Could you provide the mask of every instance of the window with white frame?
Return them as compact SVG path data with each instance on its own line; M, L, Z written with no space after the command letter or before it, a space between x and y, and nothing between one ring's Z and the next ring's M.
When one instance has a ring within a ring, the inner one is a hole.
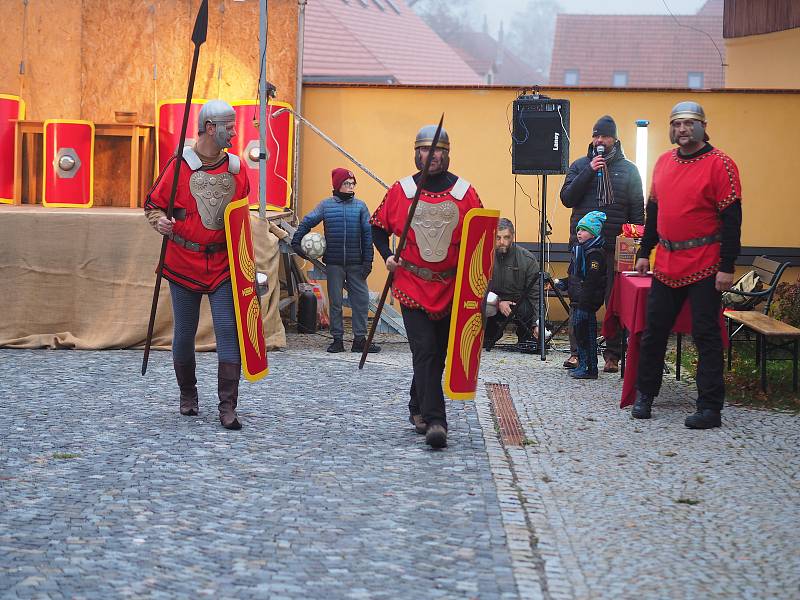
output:
M704 76L703 72L689 72L688 74L687 87L694 89L703 88L704 84Z
M564 73L564 85L573 86L577 86L579 82L579 71L576 69L567 69Z

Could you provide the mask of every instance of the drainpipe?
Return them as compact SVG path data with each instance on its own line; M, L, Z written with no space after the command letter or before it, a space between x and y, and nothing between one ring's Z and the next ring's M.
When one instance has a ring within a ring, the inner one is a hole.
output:
M304 45L304 31L305 11L308 0L298 0L299 13L298 14L298 31L297 54L296 81L295 102L294 111L302 115L303 67ZM292 197L290 205L290 209L297 215L299 208L298 190L299 186L300 130L300 123L295 120L294 127L294 154L292 184Z

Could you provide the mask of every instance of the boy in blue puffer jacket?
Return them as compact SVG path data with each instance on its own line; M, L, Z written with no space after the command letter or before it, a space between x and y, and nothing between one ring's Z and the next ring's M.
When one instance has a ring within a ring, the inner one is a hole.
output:
M577 379L598 379L597 332L596 312L604 301L606 282L606 256L604 248L605 241L601 233L606 214L599 211L591 211L580 219L576 227L577 243L573 248L573 254L569 269L569 292L571 300L571 314L579 361L577 367L569 372L570 376Z
M373 250L369 211L365 203L355 197L354 191L356 180L352 172L343 168L335 168L332 172L333 195L323 200L302 220L293 237L291 244L296 253L303 256L300 246L302 238L314 227L323 221L326 249L322 259L326 266L330 312L330 330L334 340L326 350L333 353L344 351L342 310L343 288L347 289L352 312L353 343L351 351L361 353L366 343L369 291L366 280L372 268ZM368 352L380 352L380 347L371 343Z

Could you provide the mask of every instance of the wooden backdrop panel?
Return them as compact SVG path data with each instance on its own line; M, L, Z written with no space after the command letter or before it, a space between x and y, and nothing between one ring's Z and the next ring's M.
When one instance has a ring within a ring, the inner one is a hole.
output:
M25 10L22 0L0 0L8 49L0 58L0 93L19 94L26 102L28 119L88 119L96 123L115 122L115 111L136 111L140 122L154 123L157 101L185 96L192 51L191 32L201 0L84 0L80 3L57 0L30 0ZM205 98L222 98L230 102L257 96L259 69L259 1L210 0L208 38L201 51L194 95ZM267 78L278 87L278 99L294 104L295 94L298 7L296 0L270 0ZM96 202L100 205L128 206L129 141L123 138L99 138L96 157ZM19 64L25 59L25 75L19 75Z

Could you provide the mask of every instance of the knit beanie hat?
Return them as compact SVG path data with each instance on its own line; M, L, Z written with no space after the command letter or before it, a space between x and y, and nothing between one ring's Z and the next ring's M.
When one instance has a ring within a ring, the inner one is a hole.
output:
M604 115L598 119L593 128L592 136L608 136L617 139L617 127L615 122L612 117L608 115Z
M599 237L603 224L607 217L605 213L600 211L591 211L585 215L582 219L580 219L576 227L576 232L582 229L592 233L594 237Z
M343 182L348 179L352 178L356 182L355 177L353 173L349 170L344 168L334 168L331 173L333 190L338 192Z

